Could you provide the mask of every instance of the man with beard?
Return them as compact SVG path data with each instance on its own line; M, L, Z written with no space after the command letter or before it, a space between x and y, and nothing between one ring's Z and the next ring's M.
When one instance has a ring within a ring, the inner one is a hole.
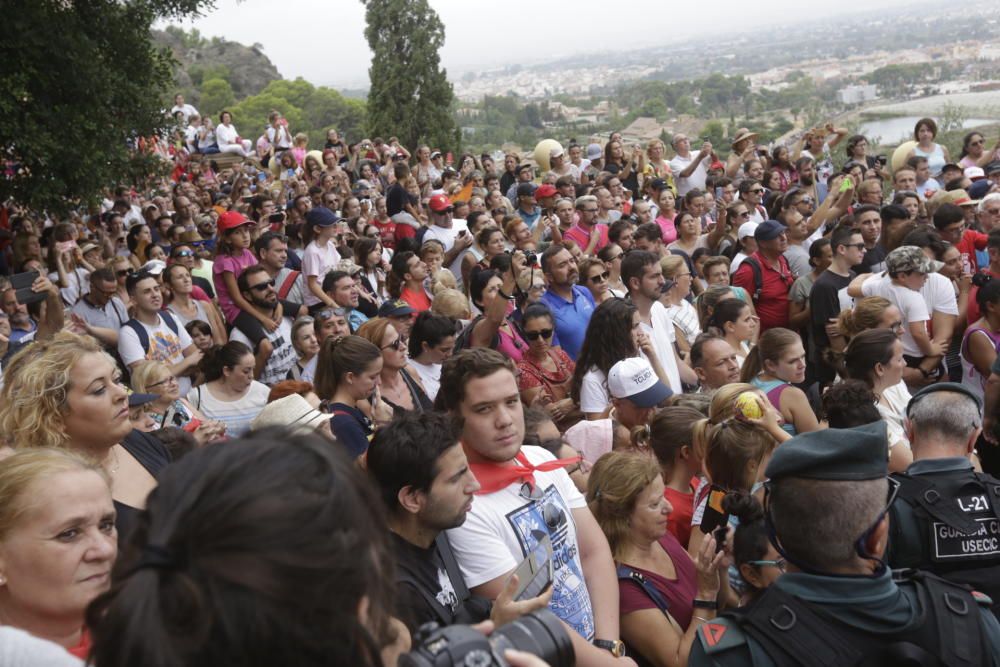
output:
M592 295L588 289L577 284L579 273L576 262L571 252L561 244L553 244L541 255L541 268L549 286L541 299L552 311L555 322L556 334L563 350L575 361L582 345L590 318L595 308L595 303Z
M854 213L854 223L853 228L860 231L864 245L864 257L857 269L858 273L871 273L880 272L885 269L885 258L888 252L884 245L879 243L882 233L882 219L880 210L877 206L869 205L862 205L855 208Z
M497 628L525 613L544 607L551 597L551 590L538 597L515 602L512 597L516 590L518 580L510 578L495 603L470 593L461 575L445 531L461 526L465 521L480 485L471 470L452 421L442 413L432 412L427 414L406 413L376 432L367 454L367 470L376 483L386 507L396 565L397 607L404 622L412 632L429 621L445 626L461 623L477 623L490 618Z
M788 247L788 243L785 226L774 220L768 220L758 225L754 233L754 238L757 244L758 250L745 259L733 275L732 283L746 290L751 296L760 320L760 332L772 328L789 326L789 301L788 294L795 277L784 254Z
M244 343L253 350L255 358L254 376L262 383L271 385L284 379L296 360L296 354L292 344L291 318L283 315L283 310L275 290L275 281L270 275L266 268L258 264L247 268L237 279L237 285L243 296L253 307L279 323L275 330L266 332L266 337L260 340L256 347L238 326L232 330L231 339Z
M798 187L808 192L812 197L814 202L820 202L826 199L827 191L827 184L816 180L815 173L815 161L809 157L801 157L794 163L799 176Z

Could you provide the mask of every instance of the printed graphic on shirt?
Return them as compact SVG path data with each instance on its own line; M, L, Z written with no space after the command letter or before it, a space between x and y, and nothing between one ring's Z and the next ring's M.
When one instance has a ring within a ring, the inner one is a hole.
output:
M155 360L167 363L174 363L183 358L183 349L177 336L171 331L165 327L156 330L150 338L150 344L146 359Z
M568 522L572 520L571 513L555 486L549 486L538 500L530 502L508 514L507 518L519 542L523 557L533 551L543 537L547 535L551 540L553 556L553 595L549 607L556 615L589 641L594 639L595 630L592 606L579 559L578 544L568 539Z
M435 596L437 601L443 606L454 611L458 603L458 598L451 581L445 569L438 568L437 574L439 589Z

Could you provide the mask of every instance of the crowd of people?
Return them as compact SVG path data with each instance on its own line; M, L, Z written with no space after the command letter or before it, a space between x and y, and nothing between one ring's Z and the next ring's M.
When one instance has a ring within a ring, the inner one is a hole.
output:
M293 132L275 110L255 142L243 139L224 110L216 126L178 95L172 112L180 129L157 148L173 170L153 191L114 187L100 206L58 217L6 203L0 219L0 665L138 665L393 664L423 639L427 625L474 624L484 632L551 610L580 665L729 665L820 664L894 664L900 645L948 665L1000 665L1000 631L991 597L1000 595L1000 429L1000 146L971 131L954 163L929 117L914 127L916 146L897 169L869 151L868 139L831 124L807 130L793 145L765 146L747 128L736 131L726 152L683 135L629 146L620 135L551 149L543 166L514 153L452 156L427 145L405 148L393 137L348 142L332 129L321 142ZM511 650L509 664L538 667L541 658ZM891 568L916 568L916 574L893 578Z

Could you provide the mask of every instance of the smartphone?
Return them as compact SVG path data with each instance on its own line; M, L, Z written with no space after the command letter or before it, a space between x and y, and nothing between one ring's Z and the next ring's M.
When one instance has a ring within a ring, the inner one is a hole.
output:
M265 172L261 171L257 175L258 180L262 182L266 181L267 175Z
M10 287L15 290L16 299L18 304L27 305L33 303L44 301L47 296L46 292L37 292L32 291L31 286L40 275L38 271L30 271L22 273L16 274L10 277Z
M723 551L728 530L728 526L724 525L715 529L712 534L716 541L716 553Z
M849 177L845 177L842 181L839 188L839 192L843 193L851 189L852 185L852 181Z
M271 223L280 223L284 222L285 218L285 214L282 212L276 212L278 213L273 213L269 215L268 220Z
M72 240L67 241L61 241L56 243L56 250L60 253L66 252L67 250L74 249L78 248L76 241Z
M462 229L464 230L459 231L457 235L459 238L463 237L467 234L467 230L466 230Z
M519 582L514 597L515 601L536 597L542 594L552 585L554 568L552 555L553 555L550 536L545 534L527 556L514 570Z
M723 529L727 528L729 516L722 508L722 500L726 494L725 490L715 486L710 489L709 495L700 525L700 528L704 534L709 534L721 527Z

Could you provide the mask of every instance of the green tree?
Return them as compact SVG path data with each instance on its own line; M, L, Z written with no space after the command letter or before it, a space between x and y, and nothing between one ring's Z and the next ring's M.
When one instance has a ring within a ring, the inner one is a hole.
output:
M164 163L135 149L141 138L156 135L174 123L162 113L173 104L165 93L172 88L171 58L168 52L155 49L150 39L150 26L159 19L183 18L211 5L211 0L93 0L69 3L62 0L11 0L5 4L4 21L0 22L0 41L4 46L4 67L0 69L0 143L7 159L17 166L12 177L0 180L0 199L11 199L34 208L63 212L75 201L94 201L110 186L123 179L141 179L160 172Z
M231 86L226 80L217 78L206 80L201 86L199 99L200 111L204 114L214 117L221 111L234 105L236 101L235 95Z
M366 23L365 36L373 53L369 75L371 84L368 99L368 129L372 135L397 136L400 141L411 148L423 141L441 148L456 148L460 137L451 114L453 89L440 65L439 52L444 43L444 27L438 15L425 0L361 0L366 8Z

